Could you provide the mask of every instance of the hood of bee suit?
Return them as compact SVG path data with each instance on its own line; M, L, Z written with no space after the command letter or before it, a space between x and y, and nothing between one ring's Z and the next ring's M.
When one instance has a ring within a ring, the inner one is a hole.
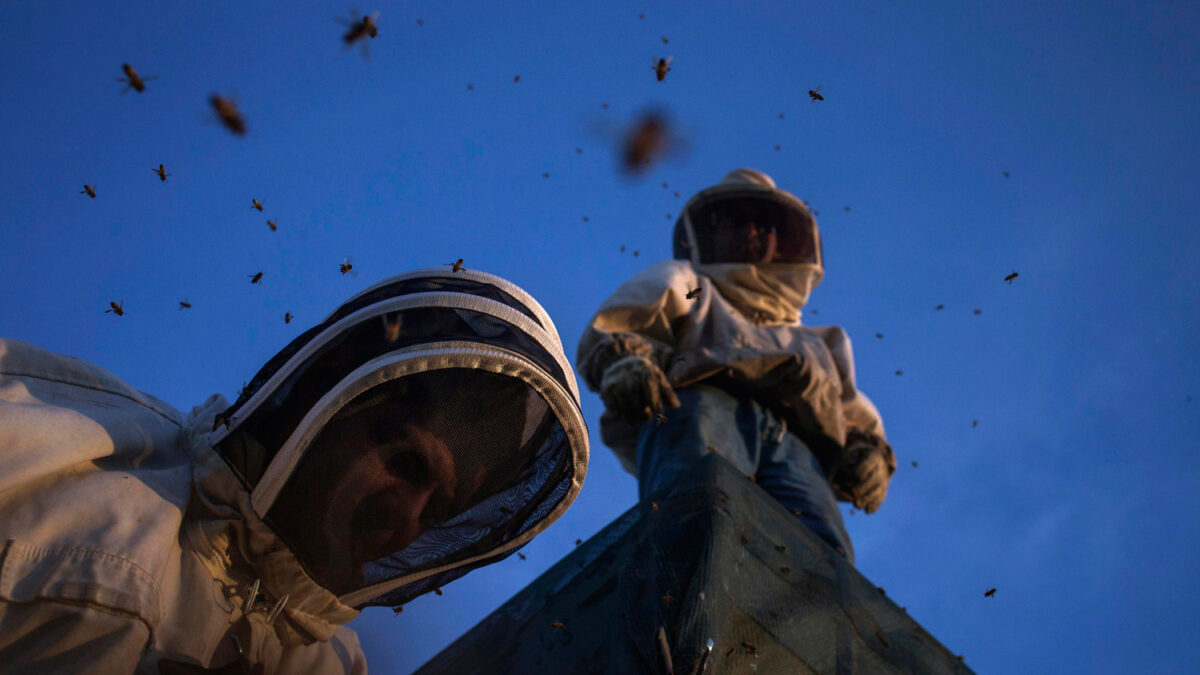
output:
M702 190L689 199L676 222L673 237L673 252L676 259L689 260L699 273L712 279L721 294L750 319L758 323L793 323L799 320L801 308L806 304L811 292L824 279L823 251L816 221L806 203L778 187L769 175L750 168L739 168L727 174L718 184ZM769 262L752 263L728 260L713 246L717 219L709 217L727 205L758 203L777 214L779 253Z
M247 491L250 508L289 548L310 578L346 606L399 605L477 568L511 555L564 513L580 491L588 461L588 435L579 405L577 385L553 323L535 300L514 284L484 272L445 268L412 272L389 278L350 298L324 320L292 341L260 370L235 403L218 416L208 440Z

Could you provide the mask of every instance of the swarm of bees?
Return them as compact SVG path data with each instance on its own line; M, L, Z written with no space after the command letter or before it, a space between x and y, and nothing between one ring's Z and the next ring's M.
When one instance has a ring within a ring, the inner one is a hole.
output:
M820 94L821 86L819 85L814 89L808 90L808 94L811 102L824 101L824 97Z
M216 94L210 95L210 103L214 111L223 125L236 135L241 136L246 133L246 126L245 121L233 100Z
M669 56L667 57L657 59L652 68L655 72L656 77L659 82L664 81L667 73L671 70L670 66L674 58Z
M117 316L123 316L125 312L123 308L123 301L120 303L114 301L110 301L110 309L106 310L105 309L105 313L111 313Z
M159 176L161 182L165 182L167 178L170 174L165 171L164 165L160 163L159 167L156 169L152 169L152 172Z
M79 194L85 194L94 199L96 198L96 194L94 190L94 186L85 184L83 189Z
M145 81L155 79L155 76L140 77L133 67L126 62L122 66L122 70L125 75L123 78L117 78L118 82L126 83L126 87L121 92L122 95L126 93L131 89L142 94L145 90Z

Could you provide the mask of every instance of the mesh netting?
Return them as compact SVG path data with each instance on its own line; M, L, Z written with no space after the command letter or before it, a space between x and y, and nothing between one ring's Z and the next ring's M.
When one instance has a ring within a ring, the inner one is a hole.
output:
M691 224L695 242L689 241L681 216L676 226L674 249L676 258L691 259L690 247L696 245L699 263L819 263L819 245L815 232L815 222L806 208L782 196L759 193L751 196L736 196L722 195L698 201L687 208L687 217Z
M463 367L410 374L367 391L341 409L309 446L266 517L321 585L340 595L395 578L488 553L540 521L568 492L573 470L570 445L562 427L544 400L524 382L508 376ZM399 604L508 552L385 593L365 604Z

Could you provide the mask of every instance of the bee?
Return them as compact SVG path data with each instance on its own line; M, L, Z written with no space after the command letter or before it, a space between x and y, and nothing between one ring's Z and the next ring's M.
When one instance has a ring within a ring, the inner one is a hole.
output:
M1010 178L1010 172L1008 171L1004 171L1003 173L1003 177L1007 179Z
M944 304L939 304L935 307L935 311L939 311L943 309L944 309Z
M798 508L794 508L796 509L792 509L792 514L798 517L803 517L803 511Z
M114 301L110 301L110 309L106 310L105 309L105 313L111 313L117 316L124 316L123 301L119 303Z
M819 85L814 89L808 90L808 94L811 102L824 101L824 97L820 94L821 86Z
M984 592L985 597L993 597L995 594L997 589L996 588L992 588Z
M460 258L450 264L452 267L452 272L457 273L463 269L463 260L464 259Z
M582 540L577 538L575 541L575 546L579 546L582 542Z
M650 506L652 511L657 511L659 508L657 502L651 502Z
M469 91L474 91L474 86L472 83L468 83L465 88Z
M725 657L727 657L731 655L735 651L735 647L730 647L725 653Z
M263 272L261 271L255 274L249 275L252 284L256 284L260 283L263 276Z
M88 195L92 199L96 198L96 194L94 190L94 185L89 185L85 184L83 190L79 193Z
M544 172L542 175L544 179L548 179L550 176L551 175L547 172Z
M756 647L752 642L746 641L742 641L741 645L744 649L746 654L757 658Z
M350 20L338 19L339 22L347 26L347 30L342 38L346 46L348 46L368 36L373 39L377 36L378 32L375 20L378 16L378 12L371 15L365 15L359 20L354 18L358 16L358 12L351 10Z
M390 316L381 316L384 327L385 338L389 343L393 343L398 340L402 321L399 312Z
M701 294L702 288L696 288L687 292L685 297L690 300L695 299Z
M877 630L874 633L875 636L884 646L886 648L890 647L890 643L882 633L881 631Z
M639 256L639 252L638 250L634 250L632 253L633 257L637 257Z
M188 309L192 308L192 304L185 299L185 300L179 302L179 309Z
M972 428L976 428L978 425L978 420L976 419L974 420L972 420Z
M256 209L261 212L263 211L263 205L256 199L252 198L252 204L251 208Z
M155 79L155 76L150 76L142 77L127 63L122 64L122 70L125 75L123 78L117 78L118 82L126 83L126 87L121 92L122 95L132 89L142 94L145 90L145 81Z
M781 145L777 144L774 147L775 151L778 152L781 150Z
M520 75L515 75L513 81L515 83L519 83L520 81Z
M339 264L339 270L342 275L352 272L353 268L352 260L350 257L346 257L343 262Z
M979 309L974 309L973 312L974 315L979 315L981 314L981 310Z
M664 37L661 37L662 42L664 45L669 44L669 41L667 37L666 36L662 36Z
M582 216L582 222L586 222L585 223L589 222L589 217L585 215L586 216Z
M291 319L292 321L293 315L289 312L285 312L284 316L283 317L285 321L285 324L290 324Z
M609 105L607 102L603 102L601 105L602 109L609 109Z
M918 462L914 460L914 461L911 462L912 467L914 468L918 468Z
M660 598L661 603L665 605L670 605L674 600L673 596L668 592Z
M393 609L394 615L398 616L402 613L403 609L403 606L398 605L391 608Z
M680 192L676 191L672 194L675 198L679 198L680 196Z
M1003 279L1011 285L1014 280L1020 275L1014 270L1008 275Z
M217 414L214 418L213 428L214 432L218 428L223 425L228 429L231 425L235 418L232 416L226 416L224 412Z
M875 336L877 339L881 339L883 338L883 334L881 333L876 333Z
M786 545L784 545L780 544L775 547L777 551L778 552L782 553L786 552L787 548Z
M267 220L267 223L269 227L272 232L277 231L277 224L272 220Z
M895 375L899 376L902 375L902 370L898 369L895 371Z
M561 630L566 627L564 623L556 620L551 623L551 628L556 631Z
M520 560L525 560L527 559L525 555L522 553L518 552L518 554L517 554Z
M778 117L779 117L780 120L784 120L785 118L785 114L781 112Z
M660 186L664 189L668 188L668 184L667 182L663 182Z
M644 13L639 13L638 18L640 20L644 20L645 16Z
M515 513L513 510L507 507L501 506L498 510L502 513L506 515L511 515Z
M819 313L817 309L812 309L811 312L811 314L816 315L820 314Z
M652 68L655 72L656 76L658 82L664 81L667 73L671 70L670 66L673 60L673 57L658 58Z
M621 253L624 253L626 250L626 246L624 245L620 245L619 249Z
M654 417L656 424L660 425L668 420L667 416L660 411L654 413Z
M848 206L844 206L844 210L845 212L849 212L851 211L851 207L847 205Z
M576 154L582 154L583 152L582 148L578 147L576 147L575 150Z
M216 94L210 95L210 103L223 125L233 133L240 136L246 134L246 126L245 121L233 100Z
M434 587L434 591L436 595L441 596L443 595L442 589Z

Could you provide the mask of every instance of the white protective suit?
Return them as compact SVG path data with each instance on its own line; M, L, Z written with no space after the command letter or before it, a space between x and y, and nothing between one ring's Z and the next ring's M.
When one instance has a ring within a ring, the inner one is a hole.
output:
M562 513L578 493L586 466L586 434L571 381L546 376L520 354L485 342L437 342L393 329L387 338L398 345L340 380L337 389L360 390L407 370L463 367L462 352L483 368L491 357L538 388L551 409L537 429L553 431L541 447L560 470L542 492L554 498L528 502L537 517L508 500L523 521L496 538L449 554L443 537L443 557L411 570L396 555L388 560L397 574L340 596L321 586L252 504L253 487L245 485L246 464L235 470L214 446L238 431L238 419L214 432L219 415L230 420L228 401L216 394L186 416L95 365L15 340L0 340L0 669L5 673L158 673L162 657L206 668L222 668L239 657L267 673L366 673L365 660L355 633L344 626L369 604L400 604L475 567L509 556ZM348 342L386 317L399 327L407 311L440 313L492 335L512 329L549 349L536 357L547 363L563 358L553 327L539 306L512 285L484 273L429 270L390 279L352 299L320 325L301 336L262 371L234 408L253 421L258 400L279 393L288 373L304 373L303 360L319 354L318 344L328 336ZM351 397L333 391L313 407L275 459L295 465L304 448L294 442ZM478 294L503 295L513 313ZM269 474L277 462L259 457ZM487 510L489 519L512 512ZM387 371L369 367L390 360Z
M856 388L851 341L838 326L811 327L800 324L800 309L824 274L817 240L815 263L802 265L701 264L688 218L691 204L730 193L761 193L809 214L802 202L775 187L770 178L754 170L740 169L690 200L676 227L676 257L691 258L658 262L636 274L603 303L581 339L576 359L580 373L591 390L599 392L605 371L622 356L637 355L648 357L664 372L675 389L703 383L750 395L780 415L821 461L827 473L832 473L842 459L848 428L856 428L884 439L883 422L872 402ZM636 474L636 445L642 422L606 412L601 421L601 436L628 471Z

